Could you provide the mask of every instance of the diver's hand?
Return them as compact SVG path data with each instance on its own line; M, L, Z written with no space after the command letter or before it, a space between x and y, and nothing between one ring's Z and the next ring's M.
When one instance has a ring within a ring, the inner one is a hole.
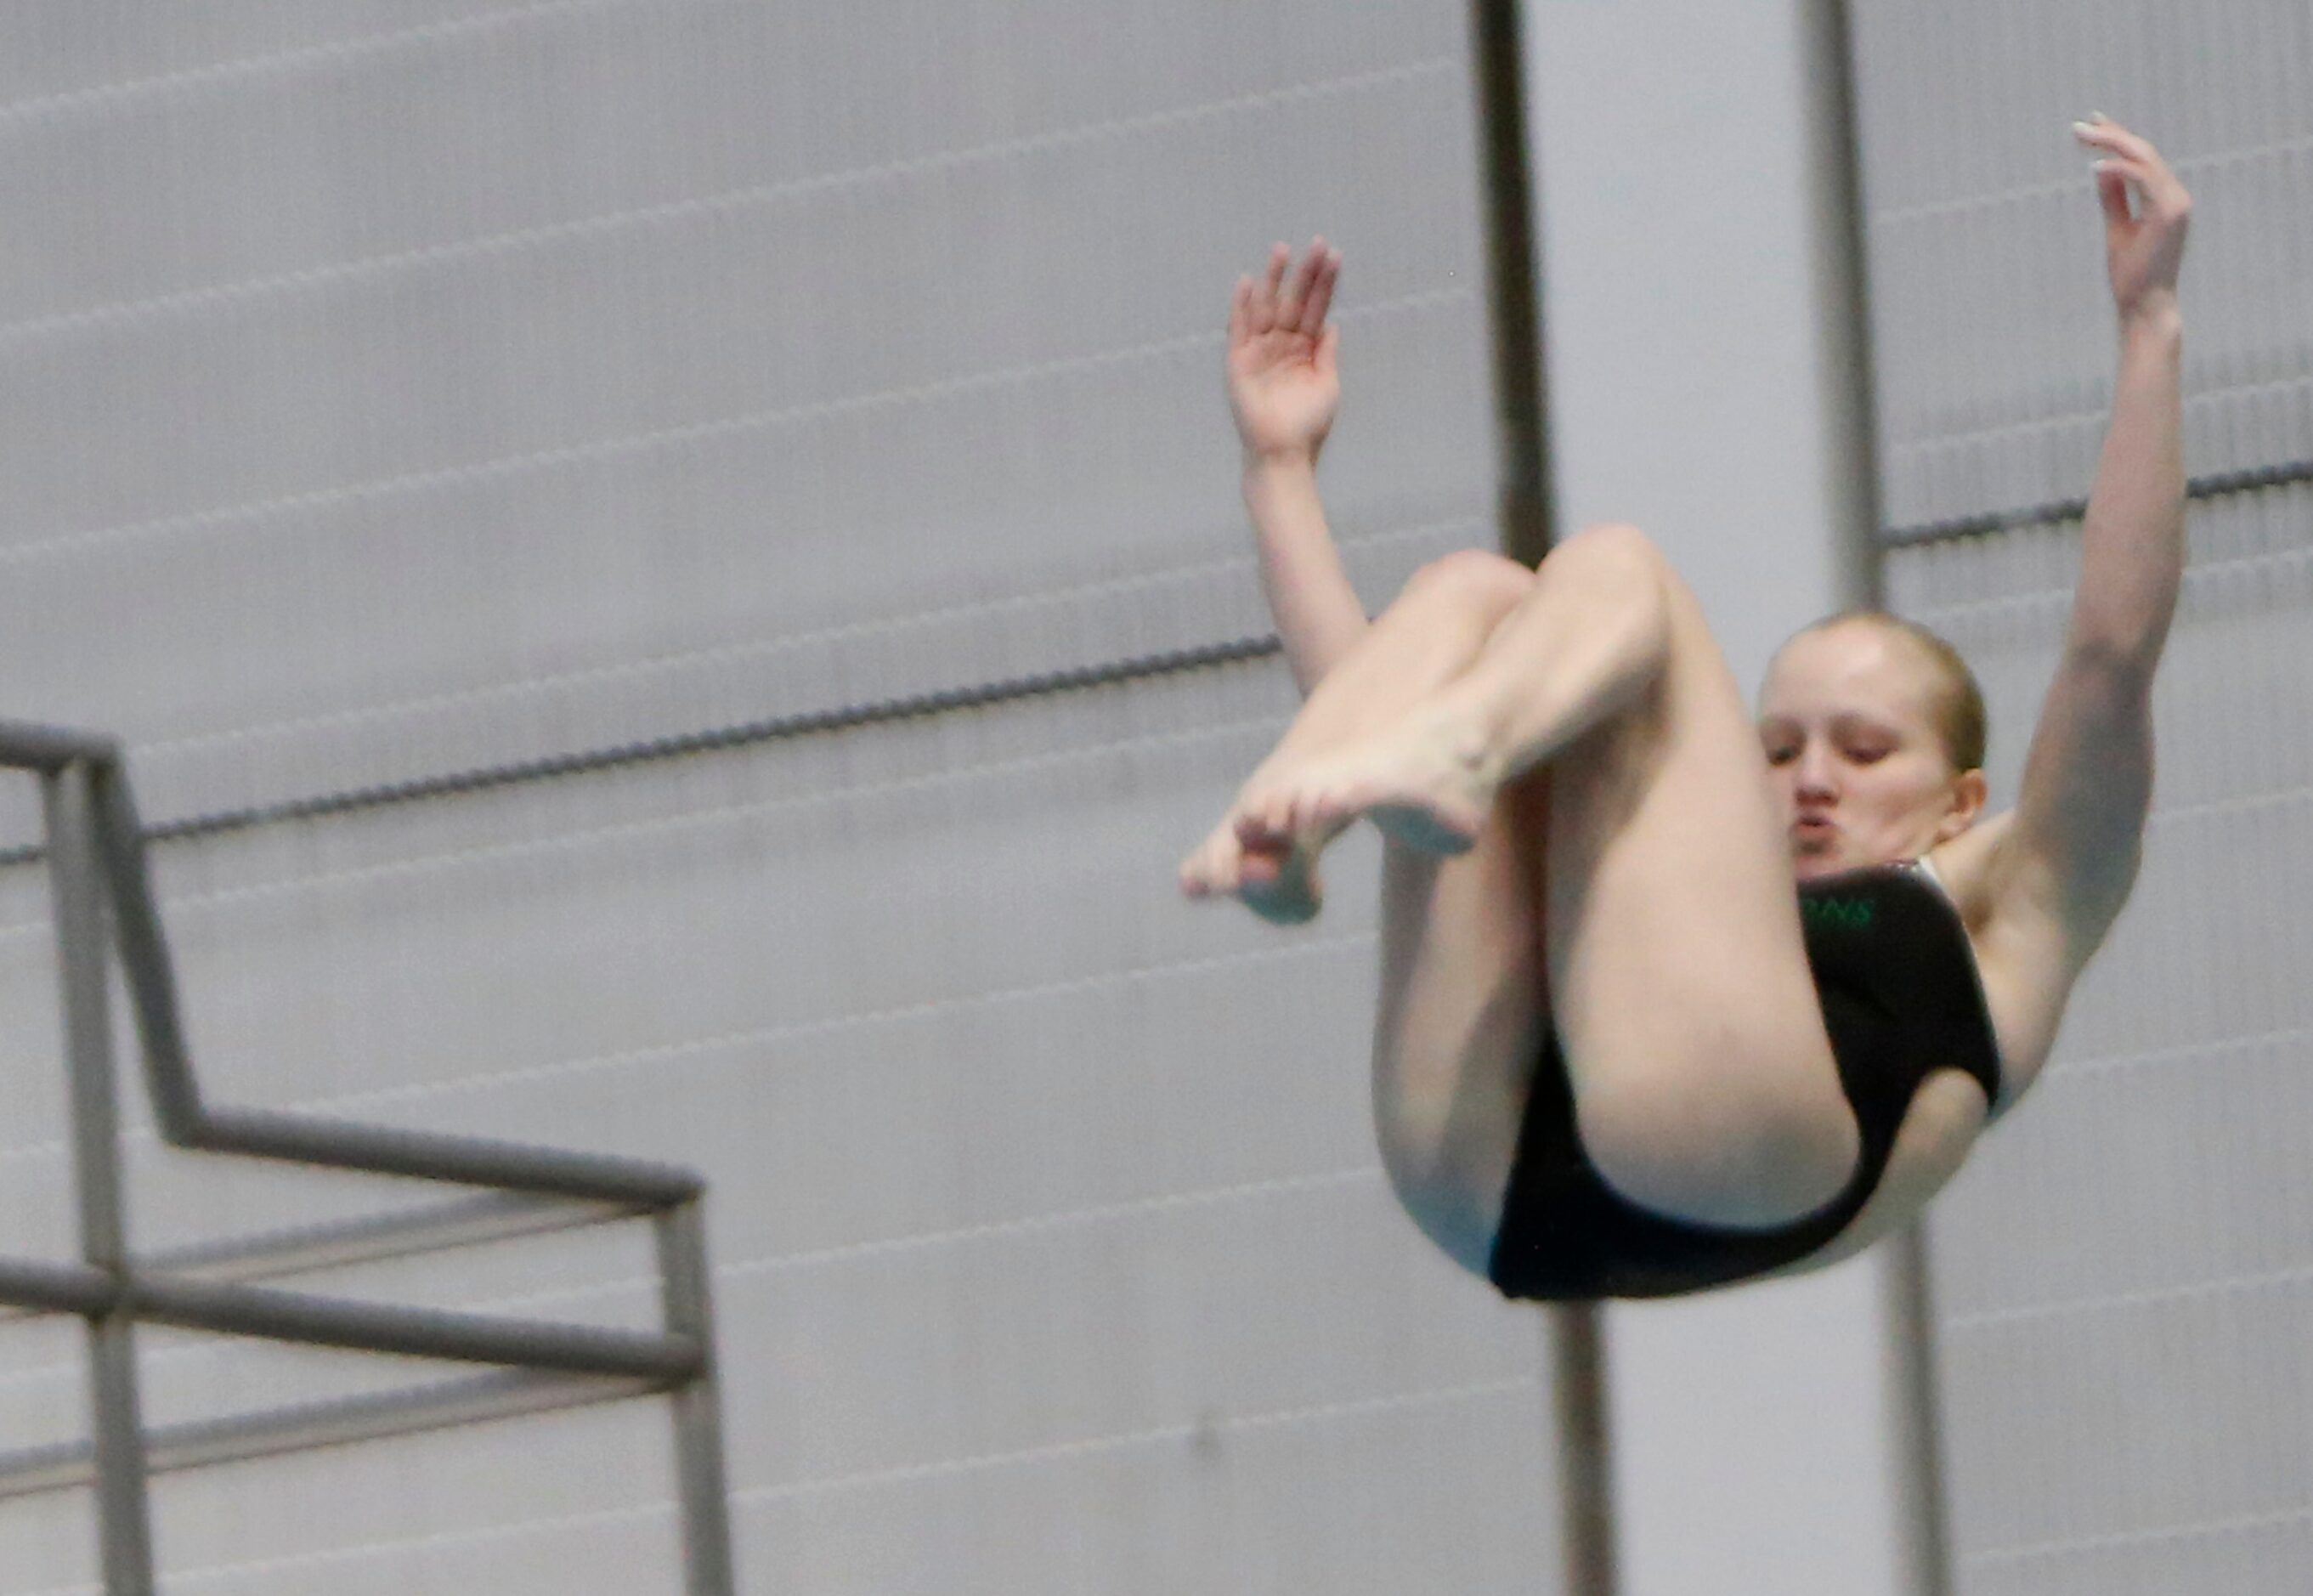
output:
M1230 313L1227 363L1228 395L1248 463L1286 462L1313 463L1334 419L1340 397L1336 354L1339 335L1325 319L1341 268L1341 253L1315 239L1298 269L1288 274L1292 253L1283 242L1273 247L1263 278L1244 276L1236 285Z
M2150 142L2098 113L2090 120L2074 124L2075 137L2101 155L2093 167L2106 224L2109 274L2116 309L2124 324L2176 313L2177 278L2188 230L2192 202L2190 194Z

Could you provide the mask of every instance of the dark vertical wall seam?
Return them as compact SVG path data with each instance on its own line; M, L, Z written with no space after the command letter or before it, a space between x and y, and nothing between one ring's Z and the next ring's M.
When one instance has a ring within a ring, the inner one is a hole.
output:
M1535 214L1524 93L1524 64L1517 0L1473 0L1473 69L1482 188L1482 220L1499 449L1497 467L1501 542L1505 551L1529 564L1537 564L1552 540L1545 392L1542 358L1543 331L1539 304Z
M1856 59L1849 0L1811 0L1819 13L1807 31L1818 53L1810 64L1826 98L1815 122L1824 135L1817 145L1818 189L1829 211L1817 228L1827 247L1824 289L1844 318L1838 359L1830 363L1834 413L1845 418L1839 433L1851 456L1839 474L1847 501L1840 530L1843 587L1862 603L1883 604L1884 507L1878 455L1878 426ZM1894 1240L1883 1274L1895 1409L1893 1422L1903 1577L1914 1596L1950 1596L1953 1587L1926 1220L1921 1218Z
M1497 427L1498 514L1504 552L1530 565L1539 563L1553 540L1536 222L1539 206L1533 184L1518 0L1473 0L1472 31L1492 378ZM1597 1304L1567 1304L1550 1309L1551 1419L1555 1428L1563 1583L1569 1596L1613 1596L1618 1585L1603 1314Z
M1816 137L1809 155L1815 179L1818 292L1837 319L1833 358L1825 362L1826 410L1834 419L1835 447L1845 454L1832 461L1834 502L1840 506L1839 547L1841 590L1857 602L1877 604L1881 598L1877 535L1883 524L1868 254L1855 70L1847 0L1811 0L1805 27L1807 73L1820 97L1809 122Z

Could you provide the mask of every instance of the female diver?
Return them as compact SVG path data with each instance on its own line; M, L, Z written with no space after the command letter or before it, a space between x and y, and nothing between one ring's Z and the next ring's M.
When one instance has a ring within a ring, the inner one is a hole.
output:
M1190 896L1231 895L1280 923L1317 913L1320 850L1360 815L1386 836L1373 1098L1384 1166L1415 1223L1450 1256L1511 1297L1667 1296L1837 1260L1909 1220L1957 1170L1990 1117L2027 1089L2050 1051L2070 990L2120 912L2136 875L2152 776L2150 690L2182 580L2179 269L2190 198L2150 143L2100 116L2073 130L2093 150L2121 347L2114 403L2082 533L2081 568L2062 653L2030 747L2015 809L1985 820L1982 702L1965 665L1931 633L1869 611L1818 622L1781 647L1752 719L1691 593L1637 529L1599 525L1561 542L1535 569L1475 550L1434 561L1369 625L1329 541L1313 471L1337 405L1336 331L1325 321L1341 257L1318 241L1297 269L1283 245L1235 291L1227 364L1264 588L1306 705L1181 875Z

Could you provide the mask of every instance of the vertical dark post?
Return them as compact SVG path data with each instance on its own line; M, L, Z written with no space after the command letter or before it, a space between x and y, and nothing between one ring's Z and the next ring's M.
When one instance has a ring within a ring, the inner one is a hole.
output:
M91 769L95 861L102 869L112 910L112 930L139 1036L147 1087L158 1126L165 1139L179 1146L198 1146L206 1125L180 1028L174 976L145 861L144 829L124 770L118 762L108 762Z
M1487 299L1491 336L1491 372L1498 423L1499 512L1504 551L1529 564L1538 563L1550 543L1552 532L1536 235L1524 99L1524 65L1517 0L1473 0L1472 17Z
M1849 597L1859 603L1880 602L1884 508L1882 505L1862 172L1862 135L1856 98L1856 69L1848 0L1811 0L1805 34L1810 49L1807 77L1819 97L1809 117L1819 230L1830 242L1822 289L1838 323L1825 375L1836 386L1828 410L1848 419L1837 445L1851 464L1840 477L1848 499L1842 506ZM1929 1258L1923 1220L1890 1242L1883 1266L1894 1403L1894 1435L1905 1588L1914 1596L1948 1596L1952 1590Z
M43 777L54 915L58 950L83 1258L125 1286L126 1248L110 1026L106 942L92 824L92 797L88 766L74 763ZM132 1318L123 1289L109 1309L88 1318L92 1428L102 1577L107 1596L150 1596L154 1588L143 1439L137 1397Z
M1936 1379L1934 1322L1924 1224L1916 1224L1889 1243L1893 1254L1886 1265L1887 1305L1898 1399L1896 1409L1897 1477L1906 1511L1900 1513L1904 1573L1912 1596L1949 1596L1953 1589L1943 1470L1939 1397Z
M1564 1592L1567 1596L1613 1596L1618 1586L1603 1309L1595 1303L1561 1305L1552 1314L1552 1411L1557 1431Z
M1517 0L1473 0L1471 15L1492 379L1497 420L1498 512L1502 549L1525 563L1539 564L1552 539L1537 234L1524 92L1525 68ZM1571 1304L1552 1310L1551 1342L1552 1410L1557 1433L1565 1591L1572 1596L1613 1596L1617 1583L1603 1321L1596 1305Z
M729 1521L703 1210L695 1198L657 1216L655 1231L663 1285L664 1319L668 1331L695 1339L702 1359L699 1374L673 1392L677 1485L684 1544L687 1596L735 1596L736 1585Z
M1847 0L1811 0L1803 29L1806 75L1813 98L1807 119L1815 228L1825 242L1817 282L1825 304L1826 412L1837 430L1831 445L1847 465L1834 479L1843 600L1862 604L1878 601L1883 516L1878 453L1877 387L1873 370L1860 145Z

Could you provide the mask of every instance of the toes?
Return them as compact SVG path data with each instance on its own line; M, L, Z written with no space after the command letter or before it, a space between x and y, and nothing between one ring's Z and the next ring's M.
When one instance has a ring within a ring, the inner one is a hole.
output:
M1287 854L1248 856L1239 897L1257 916L1275 925L1298 925L1315 917L1321 906L1321 895L1311 855L1297 850Z
M1315 916L1320 905L1312 851L1301 842L1288 841L1246 848L1240 841L1244 817L1232 816L1182 863L1178 877L1184 895L1196 900L1235 895L1262 919L1279 925L1298 925Z
M1233 893L1238 886L1241 853L1231 833L1225 824L1188 857L1181 866L1180 879L1183 893L1194 899Z
M1215 895L1233 894L1239 888L1242 877L1242 855L1232 848L1217 849L1213 857L1208 861L1206 876L1210 892Z
M1273 849L1289 844L1292 833L1290 822L1293 802L1290 793L1272 791L1250 795L1240 801L1232 823L1239 843L1247 850Z

